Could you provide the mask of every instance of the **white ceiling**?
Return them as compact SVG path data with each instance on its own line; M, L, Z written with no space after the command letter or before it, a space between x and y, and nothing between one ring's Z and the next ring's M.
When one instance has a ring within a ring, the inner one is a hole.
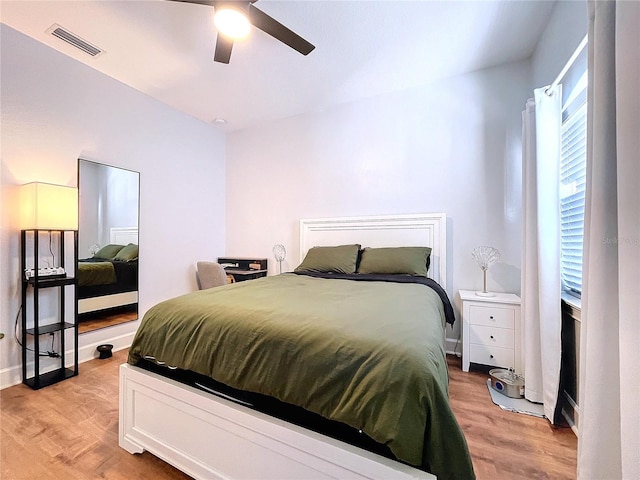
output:
M217 117L228 121L221 129L231 131L311 111L320 111L341 103L430 83L441 78L527 58L531 55L550 17L555 1L484 0L468 1L445 0L405 1L294 1L260 0L256 6L317 46L306 58L258 29L253 29L248 39L235 43L229 66L213 62L216 32L213 26L211 7L160 0L56 1L1 0L0 18L3 23L177 109L210 123ZM107 52L93 58L45 32L55 23Z

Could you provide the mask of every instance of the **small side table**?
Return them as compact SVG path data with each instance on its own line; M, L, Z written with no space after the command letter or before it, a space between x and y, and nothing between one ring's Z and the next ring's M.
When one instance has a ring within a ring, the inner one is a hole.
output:
M497 293L492 297L484 297L476 295L474 291L460 290L459 294L462 301L463 323L463 331L462 370L468 373L470 363L474 363L505 368L514 368L518 373L522 373L521 342L521 298L514 294L504 293Z

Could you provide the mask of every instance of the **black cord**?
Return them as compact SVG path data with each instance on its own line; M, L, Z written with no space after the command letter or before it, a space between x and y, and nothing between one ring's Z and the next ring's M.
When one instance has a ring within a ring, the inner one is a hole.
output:
M55 267L55 256L52 249L52 233L53 232L49 231L49 250L51 254L52 258L52 262L53 264L49 266L51 267Z
M18 320L23 307L24 306L20 305L15 319L14 332L15 341L18 343L21 348L26 348L28 351L36 353L34 349L23 345L19 338L18 333ZM38 352L38 356L44 357L59 358L60 356L54 349L54 339L55 335L52 331L51 335L52 339L51 351L43 352Z
M462 354L458 352L458 348L461 342L462 329L461 329L456 340L456 342L454 346L454 355L459 358L462 357ZM453 325L452 328L453 330Z
M51 350L47 352L49 356L54 357L58 357L59 355L55 352L54 347L55 333L53 332L50 334L51 338Z
M18 319L19 319L22 308L22 305L20 305L15 319L14 332L15 339L16 341L20 346L20 347L24 347L23 346L19 339L17 330L18 326Z

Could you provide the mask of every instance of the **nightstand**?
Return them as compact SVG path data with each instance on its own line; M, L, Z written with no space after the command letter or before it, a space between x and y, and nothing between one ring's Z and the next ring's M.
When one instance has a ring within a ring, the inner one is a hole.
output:
M522 373L522 364L520 343L521 335L520 315L521 301L517 294L497 293L492 297L484 297L476 295L474 291L459 290L459 294L462 301L463 323L463 333L462 370L468 373L470 363L475 363L497 367L514 368L518 373Z

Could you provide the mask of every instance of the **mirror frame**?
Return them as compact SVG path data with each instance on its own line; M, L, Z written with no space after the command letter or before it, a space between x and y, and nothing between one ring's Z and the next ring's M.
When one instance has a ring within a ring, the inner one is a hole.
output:
M116 270L116 278L120 272L120 279L128 279L129 284L122 287L116 284L111 284L107 286L85 286L82 293L78 284L76 299L78 306L78 320L80 334L132 321L139 320L139 260L135 260L135 271L131 262L117 262L114 266ZM96 227L96 239L99 239L102 230L103 244L108 237L110 243L127 244L136 242L139 246L140 204L140 172L99 162L80 157L78 161L77 175L78 195L78 232L79 248L85 249L86 245L82 245L83 231L83 217L88 214L82 205L83 192L82 169L83 164L93 165L97 168L108 168L118 172L134 174L135 178L126 179L131 185L135 184L137 204L135 208L135 226L130 219L127 225L105 225ZM89 255L95 254L100 245L96 244L88 248ZM78 255L79 260L89 258L86 252ZM125 216L133 218L132 210L127 210ZM108 191L113 188L107 185L102 188ZM134 291L130 289L134 281L136 286ZM98 218L95 223L103 221ZM95 211L100 207L96 206Z

